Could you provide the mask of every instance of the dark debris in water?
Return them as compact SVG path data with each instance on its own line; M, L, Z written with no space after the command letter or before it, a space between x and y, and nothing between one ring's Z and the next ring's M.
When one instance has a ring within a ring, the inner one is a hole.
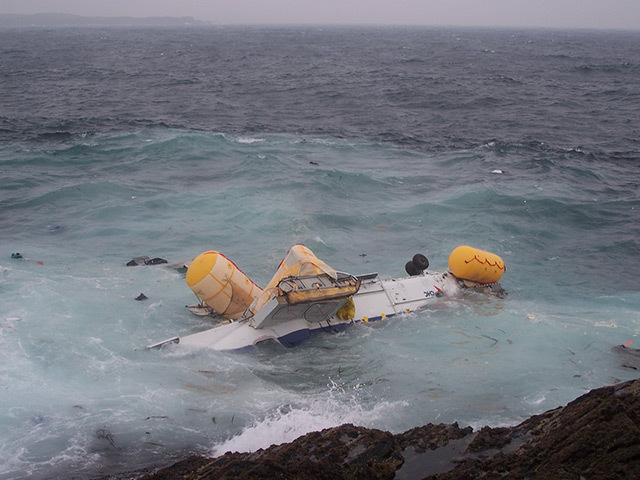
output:
M137 257L133 257L130 261L126 263L126 266L153 265L166 264L169 262L164 259L159 257L151 258L147 256L141 256Z
M115 440L113 435L108 428L104 427L106 428L98 429L95 434L98 439L107 441L111 446L112 447L116 449L120 449L115 444Z
M56 226L52 226L48 227L48 232L51 234L56 234L64 232L66 229L66 227L62 225L58 225Z

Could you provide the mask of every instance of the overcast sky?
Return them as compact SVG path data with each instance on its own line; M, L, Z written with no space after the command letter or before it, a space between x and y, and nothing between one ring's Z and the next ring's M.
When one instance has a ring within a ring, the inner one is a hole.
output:
M640 29L640 0L281 0L0 0L0 13L31 13L54 12L71 13L88 16L192 16L199 20L222 24L382 24L481 26L524 26L560 28L605 28Z

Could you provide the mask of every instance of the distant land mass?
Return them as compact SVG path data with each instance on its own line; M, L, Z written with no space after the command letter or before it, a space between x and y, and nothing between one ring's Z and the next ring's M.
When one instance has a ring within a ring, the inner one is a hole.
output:
M39 13L37 14L0 14L0 27L35 27L46 26L50 27L57 26L73 27L90 26L174 26L197 25L206 25L207 23L187 16L181 17L92 17L61 13Z

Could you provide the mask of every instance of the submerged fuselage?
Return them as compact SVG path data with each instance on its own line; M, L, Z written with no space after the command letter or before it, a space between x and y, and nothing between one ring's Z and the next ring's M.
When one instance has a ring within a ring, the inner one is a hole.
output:
M309 249L301 245L294 245L280 264L276 273L265 289L260 289L232 262L217 252L206 252L195 259L187 274L187 282L201 301L201 308L216 314L221 321L210 329L182 337L174 337L147 347L152 348L171 343L207 347L219 350L234 350L252 346L265 341L276 341L288 348L308 338L313 331L342 329L353 323L374 321L421 309L439 297L454 294L464 288L479 287L491 293L499 294L504 292L496 282L504 268L502 260L496 255L469 247L455 249L449 261L455 269L475 278L492 280L480 282L460 278L449 272L439 273L425 272L429 262L419 253L406 267L409 277L381 280L377 273L355 276L334 270L316 257Z

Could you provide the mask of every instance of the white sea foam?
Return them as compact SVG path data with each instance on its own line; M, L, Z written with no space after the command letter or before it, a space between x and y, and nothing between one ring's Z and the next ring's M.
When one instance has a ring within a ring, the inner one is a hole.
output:
M261 143L265 142L265 139L261 138L243 137L237 137L236 140L238 143L245 144L250 144Z
M290 442L308 433L348 423L368 427L374 425L384 416L389 414L396 408L404 407L408 404L402 400L393 402L381 401L370 408L366 407L359 403L357 396L352 394L349 401L345 401L344 392L338 393L341 389L334 385L327 394L314 399L304 407L280 406L263 418L259 418L243 429L240 433L217 445L213 449L212 454L216 456L221 455L228 451L236 452L251 452L274 445Z

